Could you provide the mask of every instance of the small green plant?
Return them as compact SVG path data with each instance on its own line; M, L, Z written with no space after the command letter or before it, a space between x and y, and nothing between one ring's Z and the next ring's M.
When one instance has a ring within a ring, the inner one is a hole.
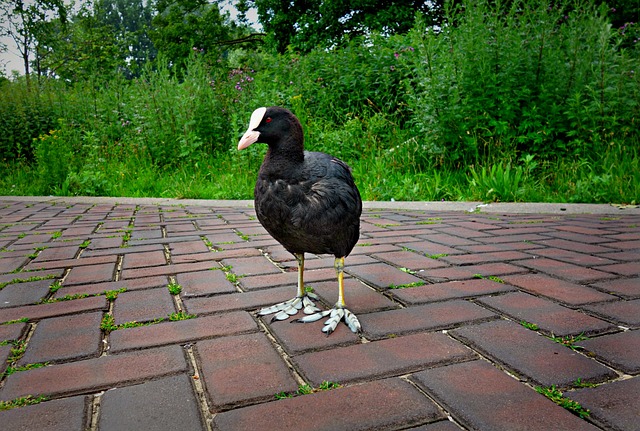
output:
M62 286L59 280L57 280L49 286L49 289L50 293L56 293Z
M66 295L61 297L55 298L43 299L38 302L40 304L54 303L58 302L74 300L79 299L86 298L90 296L89 294L85 294L80 293L76 294Z
M539 330L539 326L537 324L531 323L523 320L519 322L521 323L520 324L526 328L533 331L537 331Z
M285 391L282 391L274 395L276 400L280 400L290 398L294 397L293 396L293 394L289 394L284 392Z
M79 246L80 249L86 249L90 244L91 242L92 241L88 239L82 242Z
M172 295L179 295L182 291L182 287L180 284L173 282L172 282L167 286L169 291Z
M401 271L410 274L415 275L416 273L417 272L408 268L402 267L401 268L397 268Z
M28 364L21 366L8 366L4 373L4 376L8 376L17 372L25 371L40 368L47 366L50 362L45 362L43 363L34 363Z
M39 254L39 253L47 248L47 247L42 246L44 247L36 247L34 250L34 252L28 255L26 256L31 259L35 259Z
M198 317L194 314L188 314L182 311L179 312L170 314L169 317L169 321L178 321L192 319L196 317Z
M37 404L41 402L46 401L50 398L43 396L34 397L31 395L26 396L17 398L12 400L6 401L0 401L0 411L3 411L18 407L20 407Z
M341 387L341 385L337 383L328 381L323 381L318 388L318 390L324 391L327 390L336 389Z
M306 384L302 384L304 385L300 385L297 391L298 394L301 395L305 395L313 393L314 390L313 389L310 385Z
M52 232L51 237L52 239L56 239L61 237L62 236L62 232L60 231L54 231L56 232Z
M362 247L367 247L372 245L372 243L360 243L355 245Z
M18 323L25 323L29 321L29 319L25 317L25 318L16 319L0 323L0 325L6 325Z
M124 292L127 290L126 287L125 287L115 290L109 290L104 292L105 297L109 302L115 301L119 294Z
M590 416L590 411L582 407L579 403L572 400L563 396L563 393L557 389L555 385L550 386L552 387L536 387L535 390L539 393L545 396L558 405L568 410L577 415L581 418L585 418Z
M588 337L584 336L584 332L576 336L571 336L557 337L552 334L549 338L555 342L563 345L575 351L583 349L583 347L575 344L580 341L588 340Z
M421 286L425 284L425 282L419 281L420 282L415 282L403 284L396 285L394 284L389 285L389 289L398 289L411 288Z
M118 329L118 325L115 325L115 320L113 316L109 314L106 314L103 318L100 325L100 329L106 333L109 333L113 331Z
M583 380L581 378L577 378L572 384L572 387L577 388L589 388L596 387L597 385L593 383L581 381Z
M438 259L443 257L447 257L449 255L445 253L440 253L442 254L425 254L425 256L430 258L433 259Z

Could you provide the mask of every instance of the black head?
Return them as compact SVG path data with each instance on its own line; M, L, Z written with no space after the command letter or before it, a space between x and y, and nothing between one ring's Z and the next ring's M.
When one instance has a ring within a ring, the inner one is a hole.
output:
M268 144L272 151L303 152L303 136L301 124L294 114L285 108L277 107L263 107L255 110L251 117L249 127L239 142L237 150L241 150L256 142Z

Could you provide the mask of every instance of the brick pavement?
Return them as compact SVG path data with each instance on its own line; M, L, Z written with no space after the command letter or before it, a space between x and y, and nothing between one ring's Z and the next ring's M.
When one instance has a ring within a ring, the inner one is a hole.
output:
M364 210L360 242L346 262L346 301L359 316L365 332L358 337L341 324L329 338L320 333L322 322L302 325L256 317L255 309L291 298L296 288L295 260L260 227L250 206L222 202L191 204L139 201L0 198L0 402L5 406L42 396L38 403L0 411L1 428L13 430L245 430L575 430L640 430L640 210L604 208L596 214L547 214L526 212L446 210L385 208ZM338 299L332 258L307 256L305 280L320 297L324 308ZM591 413L582 418L539 394L535 388L554 386Z

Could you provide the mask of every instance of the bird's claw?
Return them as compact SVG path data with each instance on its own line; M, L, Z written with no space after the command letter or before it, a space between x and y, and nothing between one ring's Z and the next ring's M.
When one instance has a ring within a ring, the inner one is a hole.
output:
M263 308L258 311L258 315L262 316L276 313L272 318L272 321L280 320L284 320L298 313L298 311L302 309L304 314L313 314L321 310L317 307L316 307L312 299L317 299L318 297L314 293L308 292L301 296L297 296L289 300L269 307Z
M358 319L352 312L345 308L340 306L336 306L330 310L320 311L309 315L296 320L293 322L308 323L313 322L328 316L330 317L324 323L322 330L328 336L334 331L341 320L344 320L350 330L354 333L361 333L361 326Z

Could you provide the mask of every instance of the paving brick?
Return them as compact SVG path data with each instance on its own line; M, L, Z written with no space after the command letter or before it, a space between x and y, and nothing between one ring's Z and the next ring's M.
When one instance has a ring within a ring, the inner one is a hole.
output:
M57 396L96 392L120 384L141 382L150 379L179 373L187 371L187 365L183 351L179 346L167 346L152 349L148 349L115 355L109 355L95 358L49 366L15 373L9 376L0 392L0 400L9 400L28 395L46 395Z
M285 363L265 336L261 333L225 337L209 340L204 340L197 343L197 353L200 360L202 376L214 411L218 411L235 406L263 400L273 399L274 395L282 391L287 392L295 391L298 386Z
M609 273L564 262L545 258L535 258L530 260L520 260L518 264L534 270L555 276L564 279L580 283L586 283L615 278L615 275Z
M447 245L440 244L435 242L425 240L418 242L413 242L399 243L398 245L404 248L418 252L422 253L427 256L447 254L448 255L459 254L463 254L464 252L456 249Z
M635 276L640 275L640 263L637 261L633 262L629 262L607 265L598 266L597 269L625 276ZM640 259L640 252L637 257Z
M578 242L561 239L551 239L547 238L542 240L536 241L536 244L541 245L547 247L553 247L568 250L575 252L588 254L599 253L605 253L610 252L613 250L606 245L587 244Z
M101 335L100 324L103 314L99 312L92 312L44 319L39 322L29 342L25 353L19 362L20 365L33 363L61 361L84 358L99 355L101 346Z
M211 252L204 242L201 240L193 240L195 241L176 242L170 244L170 252L172 256L182 255L186 254L205 253L209 253Z
M199 297L185 298L184 303L189 313L194 313L199 315L224 311L241 310L253 310L285 301L292 298L296 295L297 289L294 285L286 286L256 291L218 295L211 297Z
M375 290L365 285L358 280L351 278L344 279L344 299L349 310L357 314L383 310L387 309L398 308L397 304ZM322 281L305 284L311 288L324 300L325 304L331 307L338 301L338 285L337 280L333 281Z
M526 242L531 242L548 239L547 237L536 233L527 233L515 234L515 229L514 231L508 230L503 230L499 232L503 235L478 238L477 240L486 244L499 244L503 243ZM498 233L495 231L494 235Z
M388 253L374 254L371 256L377 259L386 261L397 267L406 268L416 272L438 268L447 267L447 263L436 259L432 259L418 253L403 250L403 251L390 252Z
M43 298L49 293L49 286L52 284L53 280L40 280L38 281L9 284L0 290L0 308L12 307L36 303Z
M501 252L482 253L478 253L461 255L445 256L440 259L451 264L458 265L462 265L479 264L491 262L499 262L523 259L530 258L530 255L519 251L499 251Z
M30 260L27 256L17 256L15 257L0 257L0 273L9 273L14 271L21 267Z
M507 242L505 243L487 244L471 245L467 245L459 246L460 249L467 251L471 253L478 253L497 252L519 250L519 251L526 250L537 249L542 246L527 242Z
M397 286L418 283L425 283L421 279L385 263L376 263L374 264L354 266L346 268L346 272L362 280L375 287L382 289L386 289L393 285Z
M246 275L244 276L267 274L277 274L282 273L282 270L276 266L266 258L263 256L255 256L257 257L223 259L221 263L225 266L230 266L232 272L238 275Z
M107 263L95 265L81 266L73 267L64 281L64 285L84 284L97 283L101 282L112 281L115 273L115 258L113 263Z
M417 427L407 429L407 431L459 431L462 429L453 422L449 420L439 421L434 423Z
M439 282L453 280L466 280L474 278L479 274L485 277L492 276L501 276L509 274L514 274L528 272L526 269L509 263L497 262L475 265L453 266L445 268L439 268L422 272L420 276L434 282Z
M417 304L440 301L457 298L471 298L503 292L514 291L513 287L487 279L473 279L464 281L454 281L442 283L428 284L409 288L389 290L389 293L395 298L407 304Z
M488 431L495 430L524 431L529 430L598 431L596 427L581 419L519 382L485 361L474 361L430 369L417 373L412 378L432 397L444 406L455 419L469 429Z
M596 283L592 285L609 293L631 298L640 298L640 277L635 277L633 278L625 278L609 281Z
M592 305L583 307L584 309L596 314L606 319L627 327L638 328L640 327L640 299L637 300L621 301Z
M630 241L619 241L611 243L606 245L613 248L625 250L636 250L640 249L640 240L632 240Z
M606 243L611 241L600 236L589 235L571 232L556 231L552 231L548 233L551 236L569 241L578 243L595 244Z
M590 335L613 331L617 329L614 325L581 312L564 307L549 300L519 292L499 296L478 298L478 301L513 318L518 321L524 321L538 325L543 332L549 335L564 336L584 334Z
M633 330L593 338L580 342L580 345L599 359L614 368L628 374L640 374L640 354L640 330Z
M245 277L240 279L240 283L242 287L248 290L262 289L266 287L279 286L287 284L297 284L298 275L297 271L284 273L253 276ZM319 281L330 280L336 280L336 275L335 271L332 267L331 269L307 270L304 271L304 280L306 284L308 284Z
M396 429L439 419L444 416L433 403L429 401L407 382L395 378L335 389L273 402L256 405L217 414L213 421L214 429L224 431L257 429L268 430L296 431L302 429L310 431L346 431Z
M110 253L89 257L85 256L83 253L79 259L73 259L39 262L32 262L25 266L25 269L30 271L34 270L45 269L66 268L88 266L97 266L101 264L106 264L113 263L114 265L117 260L115 253Z
M435 231L421 237L429 240L429 241L445 245L451 247L477 245L478 243L477 241L448 234Z
M8 344L6 345L0 345L0 373L4 373L4 372L8 366L8 360L11 355L11 349L15 346Z
M579 378L587 382L600 382L617 376L614 372L595 361L584 356L566 347L536 333L514 322L503 320L477 325L464 327L452 331L452 335L462 340L509 369L523 380L527 380L535 384L545 386L555 385L561 387L569 387Z
M11 340L16 340L20 338L24 333L27 328L27 323L21 322L17 322L17 323L5 325L0 325L0 341Z
M114 282L93 283L93 284L67 286L63 284L62 288L58 289L54 295L55 298L59 298L68 295L81 294L96 295L104 293L105 291L125 289L128 291L135 290L144 289L152 287L167 287L169 279L165 276L153 276L148 278L126 280Z
M462 324L483 322L489 319L498 318L495 314L473 303L461 300L448 301L417 306L396 310L385 311L363 315L359 318L368 339L379 339L394 335L399 335L418 331L437 330L456 327Z
M366 380L375 377L387 377L411 372L445 363L469 360L475 356L472 352L461 344L441 333L421 333L388 339L317 352L308 353L292 358L300 371L314 386L318 386L324 381L333 381L342 383Z
M594 267L592 266L605 265L613 263L615 262L613 260L588 254L576 252L576 251L557 248L545 248L541 249L537 249L530 252L535 255L557 260L571 263L576 265ZM607 271L603 266L602 270Z
M151 431L168 431L181 429L192 430L205 430L198 407L198 400L191 386L190 377L184 374L180 374L136 385L112 389L105 392L101 399L98 427L102 431L140 430Z
M53 247L47 248L41 251L38 255L33 261L35 264L46 261L50 261L65 260L74 259L79 250L79 242L78 245L58 247Z
M143 267L147 267L165 265L167 264L165 256L163 251L157 250L159 251L154 251L138 253L131 253L125 254L123 261L122 268L127 269Z
M142 290L120 293L114 303L113 314L116 325L133 321L140 322L149 321L158 318L164 318L176 311L171 295L166 287L161 288Z
M589 409L591 413L590 418L602 426L606 429L625 430L638 430L640 422L640 377L610 383L593 388L585 388L566 394L573 400L581 404L584 408Z
M582 285L558 279L542 274L524 274L522 275L508 275L502 278L505 282L519 287L532 293L548 297L569 305L578 305L596 302L616 300L616 297Z
M243 311L231 312L189 319L180 321L164 322L154 325L117 330L110 334L110 351L115 353L120 351L172 344L181 344L202 339L256 331L258 327L256 323L248 313Z
M176 278L178 283L183 287L182 294L183 297L189 297L215 294L236 292L237 290L234 284L227 280L225 272L219 267L214 270L209 270L177 274Z
M37 320L50 317L72 314L85 311L104 310L108 308L107 301L104 297L90 297L69 301L65 301L35 305L30 305L4 309L0 309L0 323L23 318L27 318L31 320Z
M15 431L33 431L37 430L56 431L83 430L88 428L88 399L84 396L73 397L53 400L29 406L3 411L0 415L4 429Z

